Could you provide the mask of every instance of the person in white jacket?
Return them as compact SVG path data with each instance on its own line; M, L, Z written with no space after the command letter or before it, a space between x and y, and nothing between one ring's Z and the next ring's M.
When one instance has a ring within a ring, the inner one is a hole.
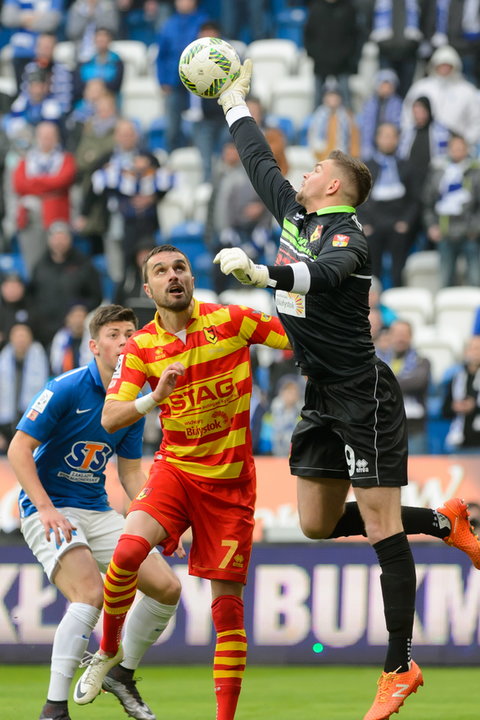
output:
M464 137L468 143L475 144L480 141L480 93L474 85L465 79L462 73L462 64L460 56L452 46L444 45L436 50L433 54L430 61L430 72L428 76L420 79L413 83L405 98L402 113L402 127L407 129L412 120L412 104L418 97L425 96L430 100L434 119L453 133Z

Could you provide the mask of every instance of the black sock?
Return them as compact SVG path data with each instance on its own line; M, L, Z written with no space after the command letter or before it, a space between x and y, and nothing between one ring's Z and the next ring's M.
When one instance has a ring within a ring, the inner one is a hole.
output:
M65 706L65 708L68 704L68 700L57 701L51 700L47 698L46 703L51 705L58 706Z
M121 663L115 666L109 671L109 675L115 678L119 679L123 679L125 680L133 678L135 670L133 669L125 668Z
M439 538L444 538L450 533L450 526L440 527L437 511L426 508L419 508L407 506L402 506L402 521L404 528L406 534L424 534ZM350 502L345 504L345 511L329 538L345 537L362 535L366 535L363 521L356 502Z
M382 572L380 576L386 624L389 635L389 640L384 669L385 672L406 672L409 668L412 635L415 607L416 581L415 565L409 544L406 535L402 532L373 544Z

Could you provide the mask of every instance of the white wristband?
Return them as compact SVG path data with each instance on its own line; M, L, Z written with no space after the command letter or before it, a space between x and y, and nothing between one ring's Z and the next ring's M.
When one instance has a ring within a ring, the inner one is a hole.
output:
M135 407L137 411L140 415L145 415L151 410L158 405L158 404L153 397L153 393L151 392L144 396L137 398L134 402Z

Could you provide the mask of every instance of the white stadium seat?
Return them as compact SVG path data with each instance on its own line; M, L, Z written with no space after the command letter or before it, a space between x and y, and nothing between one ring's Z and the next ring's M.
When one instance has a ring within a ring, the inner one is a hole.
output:
M110 48L113 52L117 53L124 62L124 79L134 78L135 77L145 75L147 72L148 61L147 50L145 43L133 40L116 40L111 43Z
M384 290L380 297L382 303L393 310L400 319L408 321L415 327L427 324L431 322L433 318L433 297L431 292L424 288L397 287Z
M157 82L154 78L147 76L124 80L121 93L122 103L122 114L128 118L137 121L145 132L151 125L153 120L164 114L164 107L163 94Z
M203 178L203 167L201 155L197 147L183 147L173 150L169 155L167 163L170 170L176 174L176 187L181 188L185 188L193 193L202 182Z
M70 70L74 70L76 66L76 49L74 41L63 41L57 43L54 48L53 55L56 62L62 63L66 65Z
M439 330L436 326L430 325L416 328L414 332L413 343L419 355L425 357L430 361L432 381L437 384L444 378L445 372L460 360L461 354L455 339Z
M269 111L273 114L278 116L290 118L297 129L303 127L305 120L314 111L314 99L315 85L314 78L306 75L301 76L283 77L273 82L269 107Z
M435 322L437 327L442 334L448 334L459 339L463 343L471 336L473 328L474 317L478 308L480 308L480 288L473 286L460 286L458 287L449 287L439 290L435 298L434 304L435 308Z
M298 190L303 180L304 173L312 171L316 163L316 159L310 148L300 145L288 145L285 150L288 166L288 171L286 176L294 188Z
M272 314L274 307L274 300L273 293L265 289L257 288L241 288L226 290L219 294L219 299L222 304L244 305L268 314Z
M162 236L168 237L174 227L184 222L188 219L189 209L189 199L183 191L174 188L165 194L165 195L157 205L157 213L160 229Z
M428 289L435 295L440 287L440 259L437 251L421 251L413 253L407 258L403 272L403 279L405 284L409 287L419 287Z

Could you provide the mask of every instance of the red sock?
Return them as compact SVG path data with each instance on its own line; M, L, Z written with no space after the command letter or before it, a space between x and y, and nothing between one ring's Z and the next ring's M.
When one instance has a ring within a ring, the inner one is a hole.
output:
M141 536L122 534L119 540L107 570L104 584L103 629L103 634L100 644L101 650L108 654L115 655L119 647L123 625L128 611L133 603L135 597L137 586L138 569L151 550L150 543Z
M215 651L213 673L217 707L216 720L233 720L239 696L246 663L247 643L244 625L244 607L242 598L231 595L224 595L215 599L212 604L212 617L217 636L217 641Z

